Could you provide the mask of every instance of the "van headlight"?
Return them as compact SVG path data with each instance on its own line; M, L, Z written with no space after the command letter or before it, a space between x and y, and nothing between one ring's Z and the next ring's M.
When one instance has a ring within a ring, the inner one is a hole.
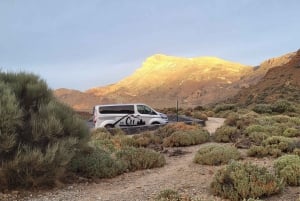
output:
M161 118L164 119L168 120L168 119L167 115L160 113Z

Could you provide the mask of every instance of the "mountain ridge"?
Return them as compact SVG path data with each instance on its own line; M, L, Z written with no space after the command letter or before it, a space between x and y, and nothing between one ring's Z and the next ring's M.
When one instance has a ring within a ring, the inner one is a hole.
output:
M55 91L55 95L64 102L79 110L93 107L94 104L143 102L157 108L168 107L174 107L177 99L182 107L192 107L198 105L204 105L216 103L235 96L241 89L247 90L250 86L257 84L267 73L271 69L279 65L284 65L295 57L296 52L292 52L278 57L269 59L263 62L256 68L234 62L228 61L215 57L203 57L187 58L170 56L162 54L156 54L148 57L136 71L131 75L114 84L101 87L94 87L84 92L74 91L74 97L72 97L72 91Z

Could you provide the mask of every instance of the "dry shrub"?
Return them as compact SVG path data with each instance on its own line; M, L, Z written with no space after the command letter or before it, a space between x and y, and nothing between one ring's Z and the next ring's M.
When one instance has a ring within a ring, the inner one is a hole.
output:
M109 133L109 131L107 129L103 128L99 128L91 132L90 137L91 140L98 140L111 139L112 137L111 133Z
M147 169L164 166L166 162L164 156L159 153L149 149L141 148L130 147L126 147L116 153L116 156L118 160L122 161L123 164L125 164L126 169L130 171L140 170L143 169Z
M204 113L200 112L194 112L192 115L192 117L198 119L206 121L208 120L208 116Z
M227 117L224 123L229 126L237 126L237 123L239 119L239 115L236 113L230 113Z
M155 131L154 130L154 134L160 137L161 137L161 139L168 137L174 133L174 132L179 131L183 131L194 130L199 127L195 126L197 125L190 125L186 124L183 122L178 122L176 123L171 123L166 125L162 127L161 127Z
M244 129L248 126L256 122L256 118L260 116L257 113L253 112L249 112L245 114L241 116L240 116L239 120L237 120L236 124L237 128L242 129Z
M268 196L274 194L279 193L283 186L282 182L280 179L268 172L266 168L253 165L249 163L244 163L232 162L225 167L221 169L216 173L210 186L214 195L222 196L221 197L235 201L251 198L258 198L264 196Z
M300 157L296 155L284 155L275 160L274 164L274 168L277 175L285 181L288 185L295 186L300 186Z
M300 156L300 148L295 148L292 153L292 154Z
M153 200L155 201L180 201L182 200L180 194L176 191L171 189L168 189L160 191L159 195Z
M114 144L114 145L117 149L121 149L125 147L132 147L130 146L136 147L138 146L137 142L132 138L125 135L116 135L115 137L114 135L112 139L111 139Z
M151 144L162 144L162 138L160 136L153 134L155 133L150 131L146 131L138 135L134 135L132 138L135 140L137 145L141 147L146 147L150 145Z
M227 164L231 159L236 160L240 159L241 155L239 151L234 147L229 146L225 145L214 144L210 144L202 147L198 150L194 158L194 162L197 163L205 165L216 165Z
M191 145L200 144L208 141L209 139L209 133L205 130L199 128L199 129L194 130L180 131L175 132L170 136L164 139L163 142L163 146L168 147L187 146Z
M234 142L239 134L239 132L237 128L235 127L224 125L220 127L215 131L213 137L216 142Z

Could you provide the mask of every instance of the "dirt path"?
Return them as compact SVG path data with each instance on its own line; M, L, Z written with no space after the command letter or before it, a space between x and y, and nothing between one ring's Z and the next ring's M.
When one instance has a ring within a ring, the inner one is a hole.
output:
M58 201L62 200L67 201L138 201L152 200L161 190L169 189L178 190L181 194L201 198L198 200L222 200L222 199L214 196L209 193L209 185L214 174L221 167L205 166L193 163L193 157L201 145L179 148L187 153L183 155L170 157L168 154L165 154L167 164L161 168L126 173L111 179L103 179L96 183L90 183L74 184L62 189L57 189L50 192L40 192L33 195L29 195L26 197L18 200L25 200L40 201L49 200ZM211 134L224 123L224 119L220 118L209 118L205 127ZM267 199L273 201L282 200L286 200L286 196L279 200L276 196L275 198ZM287 191L295 194L296 189L287 189ZM170 152L176 148L171 148L167 150ZM258 161L258 163L265 163L265 161Z

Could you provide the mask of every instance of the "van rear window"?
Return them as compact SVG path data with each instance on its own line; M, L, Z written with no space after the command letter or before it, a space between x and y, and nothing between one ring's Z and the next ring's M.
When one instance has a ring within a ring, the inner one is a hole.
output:
M102 114L134 114L134 105L117 105L115 106L103 106L99 107L99 112Z

